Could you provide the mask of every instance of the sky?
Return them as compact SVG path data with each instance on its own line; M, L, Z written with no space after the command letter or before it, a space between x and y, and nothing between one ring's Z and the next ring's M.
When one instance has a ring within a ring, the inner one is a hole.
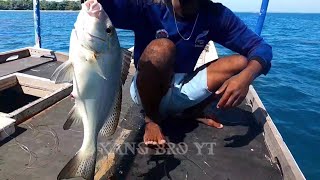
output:
M307 13L320 13L320 0L269 0L269 5L268 12L288 12ZM215 2L220 2L232 10L236 12L258 12L260 9L261 4L262 0L211 0Z
M305 13L320 13L320 0L269 0L269 5L268 12L286 12ZM214 2L220 2L232 10L236 12L259 12L262 0L211 0ZM47 0L50 1L63 1L61 0ZM81 1L79 0L74 0L77 1Z

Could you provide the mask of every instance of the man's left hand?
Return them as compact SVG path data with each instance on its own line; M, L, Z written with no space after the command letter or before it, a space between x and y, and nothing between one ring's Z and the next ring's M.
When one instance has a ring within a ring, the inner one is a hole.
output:
M225 81L223 85L217 90L215 94L218 95L222 96L217 105L217 108L226 109L238 106L243 101L247 94L249 89L249 87L252 81L251 78L250 78L243 73L239 73L241 74L236 75Z
M262 69L262 65L256 60L251 60L246 68L241 72L239 74L232 77L226 81L224 83L216 92L215 94L219 96L222 96L217 105L217 108L226 109L238 106L243 101L247 94L249 89L250 84L252 83L255 78L259 76Z

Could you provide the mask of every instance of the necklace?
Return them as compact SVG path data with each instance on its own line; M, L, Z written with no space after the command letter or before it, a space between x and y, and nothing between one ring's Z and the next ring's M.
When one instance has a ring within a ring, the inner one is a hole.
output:
M174 8L175 7L172 7L174 16L175 24L177 31L181 38L186 41L190 39L192 37L195 27L196 26L199 15L199 13L198 13L193 27L189 37L187 38L186 38L183 36L181 34L179 30L177 25L176 14Z

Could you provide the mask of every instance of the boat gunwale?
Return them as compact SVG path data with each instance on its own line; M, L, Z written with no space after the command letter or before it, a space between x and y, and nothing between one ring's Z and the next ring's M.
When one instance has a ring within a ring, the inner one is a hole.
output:
M268 114L266 109L252 84L250 86L248 93L243 103L251 107L251 112L254 116L256 121L263 126L264 138L265 143L268 150L271 156L271 160L273 163L277 163L280 170L285 180L290 180L294 179L299 180L304 180L306 179L303 174L301 170L295 160L291 152L284 141L281 135L269 114Z

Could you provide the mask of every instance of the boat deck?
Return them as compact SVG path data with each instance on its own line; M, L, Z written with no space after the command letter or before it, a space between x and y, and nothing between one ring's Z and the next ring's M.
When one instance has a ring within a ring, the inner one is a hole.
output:
M214 129L199 123L192 119L170 119L163 123L162 127L165 135L169 142L175 144L168 148L166 153L158 150L147 149L143 145L138 148L135 154L121 156L117 164L117 169L114 174L115 179L137 179L222 179L282 179L280 172L276 165L271 163L262 133L262 128L255 124L255 121L250 113L238 109L222 113L218 116L224 121L225 126L223 130ZM131 121L134 120L135 124L140 124L144 121L139 116L133 117L139 109L138 107L133 107L129 110L127 119ZM140 143L142 139L142 132L138 130L129 142ZM124 148L121 152L126 152Z
M141 107L133 104L129 95L129 85L133 74L131 70L123 89L123 96L121 120L119 127L115 135L109 138L100 137L98 147L99 153L97 163L95 179L218 179L283 179L280 171L276 164L271 162L270 155L265 144L262 127L257 124L252 114L240 109L217 113L226 126L221 130L210 128L191 119L169 119L163 123L163 130L167 137L168 141L175 144L164 153L158 150L147 148L141 144L143 129L143 119L141 113ZM18 180L33 179L56 179L58 173L77 151L82 144L82 125L74 125L71 130L65 131L62 126L73 103L71 98L67 97L20 124L16 125L16 132L9 137L0 142L0 179L14 179ZM55 61L45 63L27 70L21 71L23 73L40 77L49 78L54 70L62 62ZM200 155L197 147L203 145ZM135 145L134 152L129 148Z

